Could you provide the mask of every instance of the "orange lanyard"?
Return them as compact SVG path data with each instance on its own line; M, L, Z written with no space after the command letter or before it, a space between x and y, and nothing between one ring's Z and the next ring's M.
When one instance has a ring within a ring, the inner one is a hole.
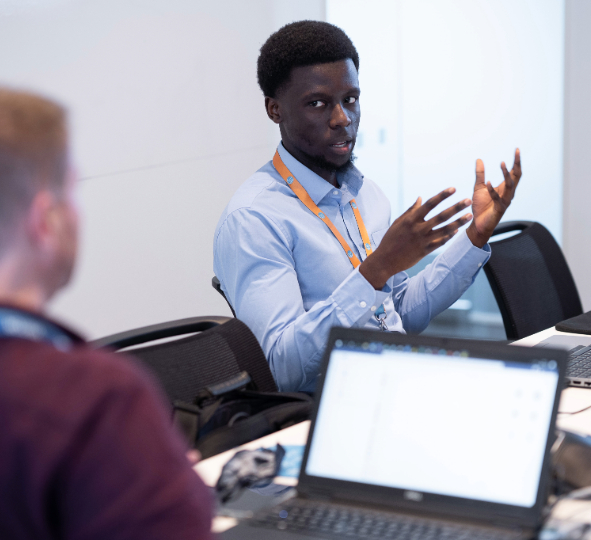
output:
M319 208L313 201L306 190L292 174L282 161L278 151L276 151L273 160L274 167L304 205L314 214L325 223L339 242L347 255L354 268L357 268L361 263L346 241L331 221ZM364 246L367 257L373 252L372 248L366 228L354 198L350 202L355 218Z
M298 198L310 211L321 219L327 226L338 240L354 268L357 268L361 263L346 241L331 221L319 208L313 201L306 190L292 174L282 161L278 151L276 151L273 160L274 167L289 186ZM350 202L355 218L364 246L367 257L373 252L366 228L354 198ZM375 311L374 316L384 332L388 330L385 320L387 316L383 304Z

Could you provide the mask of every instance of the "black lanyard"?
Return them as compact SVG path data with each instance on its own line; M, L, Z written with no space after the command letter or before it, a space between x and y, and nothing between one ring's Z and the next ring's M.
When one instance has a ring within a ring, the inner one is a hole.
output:
M0 338L5 337L20 338L40 342L46 342L50 343L60 350L66 351L71 349L74 344L75 339L56 325L50 322L29 314L10 308L0 308Z

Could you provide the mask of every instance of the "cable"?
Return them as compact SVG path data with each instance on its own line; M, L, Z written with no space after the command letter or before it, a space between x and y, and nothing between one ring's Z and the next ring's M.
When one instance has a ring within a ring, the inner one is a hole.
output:
M558 497L549 505L544 509L544 515L543 522L549 517L551 513L558 503L568 500L582 500L591 499L591 487L587 487L581 488L573 491L565 495Z
M557 415L558 414L571 415L575 415L586 411L590 409L591 409L591 405L580 410L572 412L564 412L558 411Z

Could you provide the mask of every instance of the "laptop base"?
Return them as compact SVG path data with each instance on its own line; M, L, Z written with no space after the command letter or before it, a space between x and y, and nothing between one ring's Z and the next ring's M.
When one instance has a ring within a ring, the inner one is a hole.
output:
M270 510L259 513L255 517L222 535L223 539L277 539L280 531L280 538L297 540L327 538L338 539L345 538L371 540L414 540L422 538L433 540L516 540L530 536L512 531L425 518L382 511L368 510L336 503L323 503L294 498Z

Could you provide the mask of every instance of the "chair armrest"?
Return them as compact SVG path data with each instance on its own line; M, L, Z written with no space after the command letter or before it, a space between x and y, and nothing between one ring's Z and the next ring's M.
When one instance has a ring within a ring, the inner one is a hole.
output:
M93 348L100 348L107 347L119 349L155 340L186 334L204 331L210 328L223 324L233 318L222 316L206 316L202 317L195 317L171 321L139 328L111 335L89 342L89 345Z

